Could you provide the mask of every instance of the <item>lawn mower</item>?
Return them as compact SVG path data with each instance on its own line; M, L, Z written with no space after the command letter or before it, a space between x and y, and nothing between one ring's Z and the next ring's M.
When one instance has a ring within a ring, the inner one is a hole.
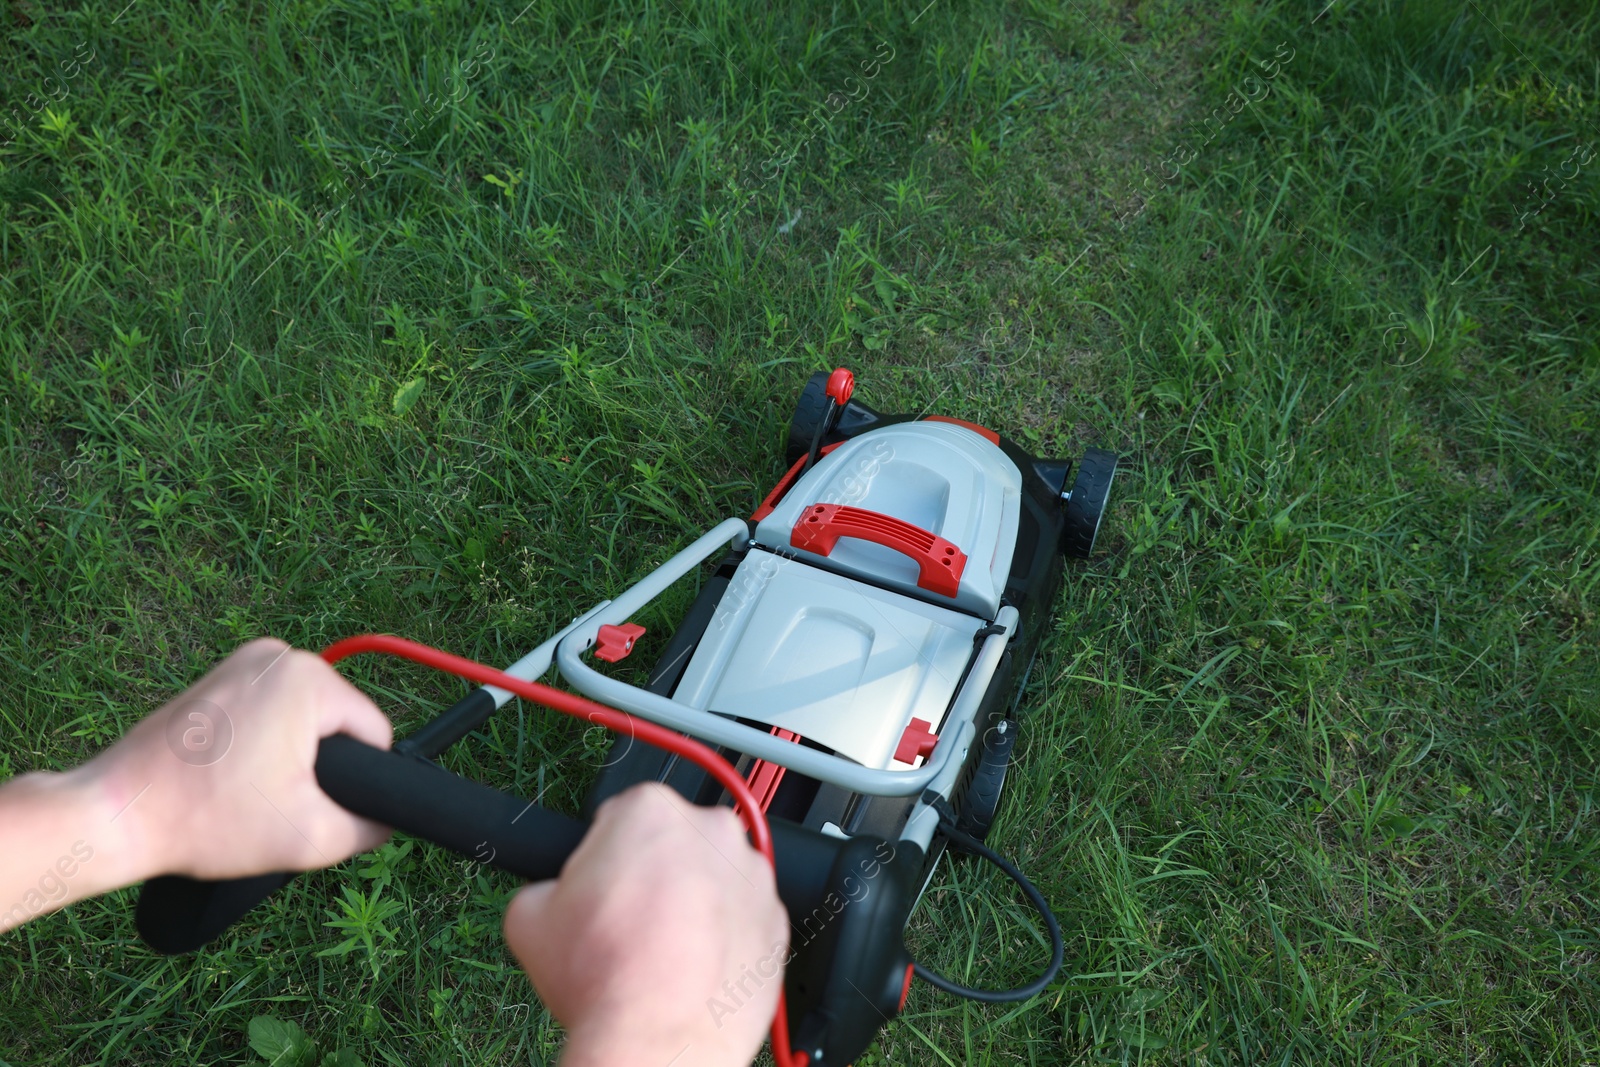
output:
M1045 900L1020 871L985 845L1018 735L1016 705L1063 581L1065 557L1087 558L1095 542L1118 457L1092 448L1078 461L1036 458L991 429L952 417L880 414L853 397L853 376L842 368L813 375L802 392L787 434L788 470L752 515L720 523L619 596L588 611L503 672L384 635L346 639L323 652L330 662L368 650L404 655L478 681L482 686L386 752L340 734L323 740L315 768L320 786L346 809L532 880L556 877L587 824L453 774L433 760L517 695L607 726L618 733L583 812L638 782L661 781L697 804L733 804L770 860L791 921L791 946L772 1044L781 1067L845 1067L904 1006L914 975L949 993L984 1001L1023 1000L1043 990L1062 964L1063 938ZM902 938L909 916L944 850L978 854L1002 868L1038 910L1049 935L1052 957L1037 979L1018 989L991 991L960 986L913 963ZM193 952L292 877L272 874L221 883L167 875L145 883L135 916L142 938L159 952ZM645 630L631 620L664 590L721 554L641 687L596 667L628 657ZM576 694L537 683L553 665Z

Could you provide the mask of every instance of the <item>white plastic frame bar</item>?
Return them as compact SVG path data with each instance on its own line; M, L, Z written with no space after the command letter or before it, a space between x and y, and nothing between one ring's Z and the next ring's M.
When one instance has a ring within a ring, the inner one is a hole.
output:
M623 623L721 546L748 542L750 530L743 520L729 518L608 604L587 613L558 640L555 659L562 676L584 695L656 723L731 748L853 792L884 796L910 796L938 779L952 781L974 740L978 710L1019 618L1015 607L1002 607L995 622L1003 631L987 636L953 702L935 749L919 769L899 771L868 768L849 760L788 742L719 714L694 707L605 676L582 662L582 653L593 644L602 625Z
M612 601L606 600L601 602L574 620L551 637L514 663L504 669L504 673L523 681L538 681L550 668L558 643L577 627L609 605ZM515 695L508 691L491 685L482 686L492 695L496 710L503 706Z

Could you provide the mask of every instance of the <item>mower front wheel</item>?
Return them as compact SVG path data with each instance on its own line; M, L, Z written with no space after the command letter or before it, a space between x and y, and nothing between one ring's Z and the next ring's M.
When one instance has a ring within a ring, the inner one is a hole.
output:
M790 465L807 454L816 431L826 413L829 399L826 393L827 372L816 372L810 377L801 393L791 420L786 450L787 461Z

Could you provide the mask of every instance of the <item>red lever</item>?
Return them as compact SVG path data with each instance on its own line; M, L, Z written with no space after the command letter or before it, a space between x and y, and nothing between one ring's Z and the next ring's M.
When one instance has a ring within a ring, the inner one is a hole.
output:
M746 778L762 810L767 811L787 770L784 766L757 759L752 765ZM799 743L802 739L797 733L774 726L768 733L783 740Z
M938 740L938 736L932 732L930 723L920 718L912 718L902 736L895 753L895 760L911 765L919 756L925 759L931 754Z
M834 370L826 381L825 394L835 400L840 407L847 403L853 393L854 383L853 373L846 368L840 367Z
M791 532L791 546L828 557L840 537L852 537L883 545L911 557L919 566L918 586L946 596L956 597L967 555L946 539L895 517L847 505L816 504L803 511Z
M646 628L633 622L619 625L604 624L599 628L594 648L594 656L608 662L616 662L626 657L631 653L638 638L644 635Z

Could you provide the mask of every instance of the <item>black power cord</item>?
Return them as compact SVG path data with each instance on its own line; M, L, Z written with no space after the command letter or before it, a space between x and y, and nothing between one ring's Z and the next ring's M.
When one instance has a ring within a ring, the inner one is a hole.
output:
M1051 961L1042 975L1024 986L1009 990L982 990L964 986L931 972L918 963L912 963L916 976L941 991L970 1000L987 1003L1008 1003L1028 1000L1043 991L1057 975L1064 959L1064 940L1057 920L1042 894L1017 867L973 837L955 828L951 822L942 819L941 831L951 845L989 861L1001 870L1020 887L1046 923L1052 945Z

